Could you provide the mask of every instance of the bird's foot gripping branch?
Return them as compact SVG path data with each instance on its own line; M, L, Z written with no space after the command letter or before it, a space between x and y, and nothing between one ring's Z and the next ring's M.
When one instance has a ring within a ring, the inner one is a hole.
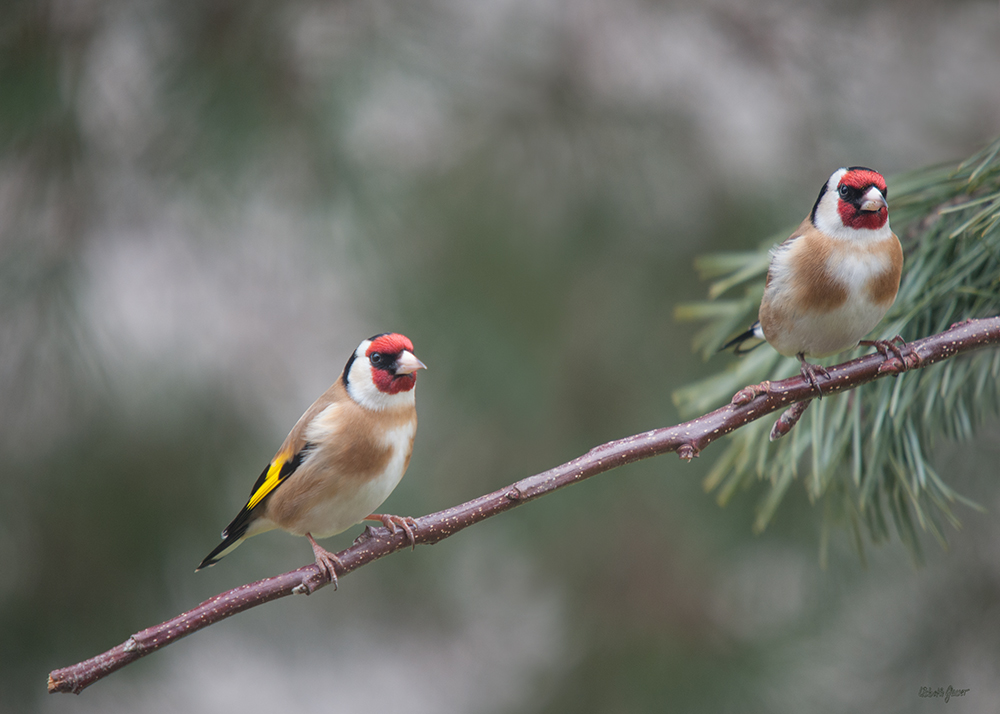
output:
M337 554L341 577L364 565L415 544L434 544L476 523L590 477L630 463L671 452L690 458L718 439L781 409L809 402L814 396L814 390L803 377L799 376L773 383L744 403L731 403L690 421L674 426L661 428L603 444L573 460L473 500L408 522L413 535L381 527L368 529L355 544ZM49 673L48 691L78 693L91 684L134 661L192 633L252 607L301 591L304 579L317 589L329 583L329 577L314 563L289 572L235 588L203 602L194 609L131 636L124 643L92 659ZM1000 345L1000 316L960 323L943 332L908 344L915 355L914 368L924 368L983 347ZM887 376L882 355L872 354L830 368L829 395L844 392Z
M918 351L905 343L901 337L897 336L891 340L861 341L861 345L874 346L882 356L883 360L878 369L879 374L898 375L922 365L923 360ZM801 418L812 400L805 400L794 404L783 413L775 423L770 433L770 441L774 441L788 434ZM731 402L734 406L745 406L758 397L770 393L772 383L769 379L760 383L747 386L740 390L732 397ZM802 377L815 387L815 376L808 375L803 372ZM824 368L824 379L831 380L830 372Z

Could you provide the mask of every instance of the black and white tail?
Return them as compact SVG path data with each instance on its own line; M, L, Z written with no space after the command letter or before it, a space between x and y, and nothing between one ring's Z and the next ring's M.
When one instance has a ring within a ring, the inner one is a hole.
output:
M231 552L243 542L247 536L248 524L244 518L244 522L238 524L234 523L222 533L223 540L201 563L196 569L196 571L209 567L213 565ZM238 527L233 528L234 524Z
M740 355L745 354L758 347L766 341L758 320L747 330L734 338L728 342L719 349L720 352L733 348L734 354Z

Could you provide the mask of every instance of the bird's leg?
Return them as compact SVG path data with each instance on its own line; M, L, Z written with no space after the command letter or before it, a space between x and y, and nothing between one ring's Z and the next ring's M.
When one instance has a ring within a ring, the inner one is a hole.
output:
M415 536L412 529L417 525L414 519L408 516L399 516L387 514L371 514L362 520L367 520L380 521L394 535L397 531L397 525L404 531L412 548L415 549Z
M859 341L859 346L867 346L874 347L882 356L885 363L888 363L892 357L897 358L899 362L899 366L886 364L887 368L897 372L901 372L906 370L908 366L905 359L903 351L906 347L906 343L900 335L898 335L888 340L863 340Z
M332 584L336 590L338 586L338 580L335 565L344 570L344 565L340 559L334 554L321 547L312 536L307 532L306 536L311 544L314 554L316 563Z
M858 345L875 347L878 352L885 358L889 359L889 352L892 352L897 357L902 360L903 356L902 349L906 347L906 343L899 334L888 340L860 340Z
M818 383L818 376L821 375L830 380L829 372L823 366L806 361L804 353L799 352L796 356L800 362L800 370L802 375L817 391L819 398L822 398L823 393Z

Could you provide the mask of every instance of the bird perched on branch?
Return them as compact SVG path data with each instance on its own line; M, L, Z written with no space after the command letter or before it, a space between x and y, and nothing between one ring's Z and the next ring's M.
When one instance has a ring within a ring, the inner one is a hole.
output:
M821 358L862 345L874 346L887 358L889 351L900 352L893 342L903 342L897 335L893 340L862 340L881 320L895 300L900 281L903 258L901 244L889 226L886 183L882 175L869 168L857 166L837 169L823 186L810 214L790 237L773 248L757 323L722 347L734 347L737 354L751 350L765 340L780 354L799 358L802 375L822 394L817 376L830 377L825 367L808 362L806 357Z
M342 565L336 556L319 546L314 538L326 538L342 532L363 520L379 520L394 533L399 525L414 544L413 518L373 513L397 486L408 466L417 424L415 394L416 371L426 367L413 353L413 343L404 335L385 333L364 340L354 351L337 381L309 407L292 429L272 460L259 476L244 507L222 533L223 541L200 563L198 570L215 564L251 536L277 528L310 539L316 562L336 586L337 577L334 565Z

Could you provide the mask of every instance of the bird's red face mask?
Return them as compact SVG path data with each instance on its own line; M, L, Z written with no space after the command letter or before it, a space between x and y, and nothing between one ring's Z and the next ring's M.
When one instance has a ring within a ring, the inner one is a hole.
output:
M383 393L392 394L408 391L415 386L416 371L426 367L413 353L413 345L409 339L400 334L390 333L375 337L366 352L371 368L372 379L377 388Z
M864 169L856 169L850 171L843 176L838 187L838 213L844 225L851 228L877 230L884 226L888 217L888 209L886 200L887 192L885 181L879 173Z

